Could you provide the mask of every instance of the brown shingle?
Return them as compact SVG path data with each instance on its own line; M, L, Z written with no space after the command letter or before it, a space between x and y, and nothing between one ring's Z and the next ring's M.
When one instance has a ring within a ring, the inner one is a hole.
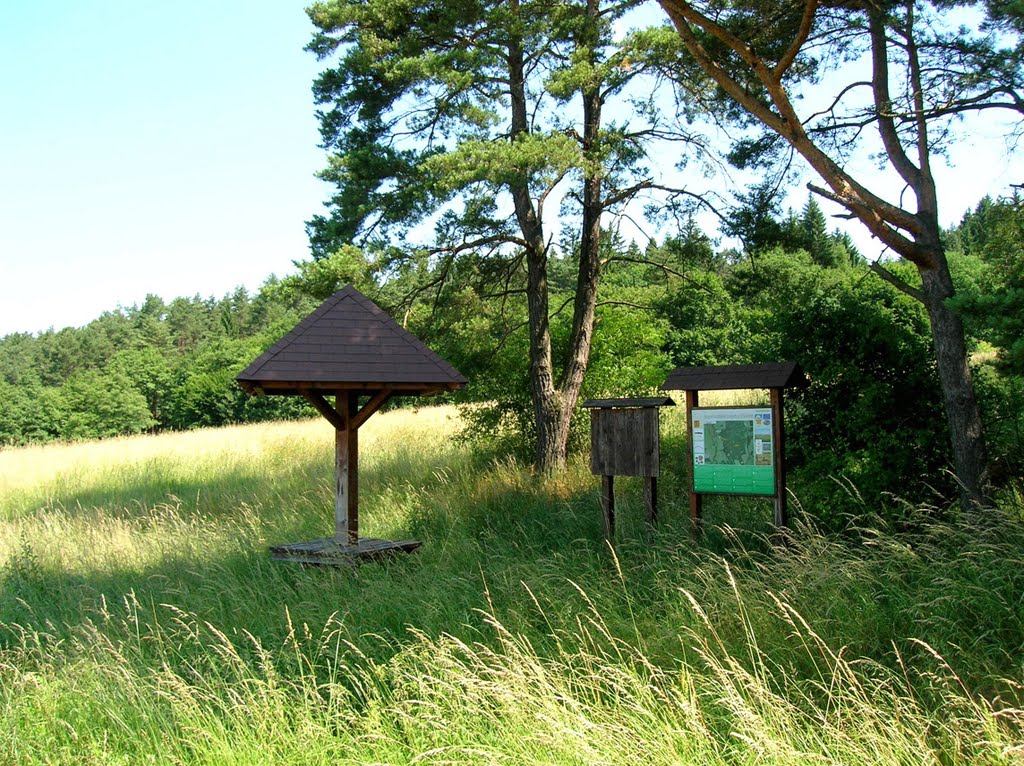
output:
M329 298L235 378L246 392L254 393L266 387L266 393L296 394L305 389L329 393L348 388L363 388L370 384L385 388L392 384L400 385L407 393L421 393L462 388L468 382L457 370L399 325L375 304L351 286L347 286Z

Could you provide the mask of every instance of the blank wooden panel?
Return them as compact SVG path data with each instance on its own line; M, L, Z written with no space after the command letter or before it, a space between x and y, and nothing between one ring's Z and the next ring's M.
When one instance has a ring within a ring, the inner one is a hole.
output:
M639 408L635 409L591 409L592 438L591 443L591 471L597 475L620 476L639 476L658 477L660 468L659 414L657 408Z

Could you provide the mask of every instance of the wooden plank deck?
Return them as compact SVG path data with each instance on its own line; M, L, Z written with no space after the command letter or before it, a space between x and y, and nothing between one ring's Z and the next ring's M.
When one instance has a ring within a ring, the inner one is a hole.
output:
M337 542L334 538L323 538L312 541L270 546L271 558L312 565L329 566L352 566L363 561L381 560L400 553L411 553L423 544L419 541L413 540L393 541L370 538L361 538L355 545Z

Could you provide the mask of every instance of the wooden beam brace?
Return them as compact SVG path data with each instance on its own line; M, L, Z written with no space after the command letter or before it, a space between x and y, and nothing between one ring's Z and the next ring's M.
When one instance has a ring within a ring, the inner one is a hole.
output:
M346 430L349 426L356 430L385 403L394 395L395 391L391 389L384 389L376 392L364 406L350 419L349 423L345 423L336 410L319 393L306 389L302 389L302 395L314 408L338 430ZM339 395L347 397L347 392Z
M364 423L382 406L390 399L394 392L392 389L383 389L370 398L370 399L351 419L351 427L357 429Z
M333 425L336 430L347 430L347 424L338 413L320 394L307 389L302 389L301 392L304 398L326 419Z

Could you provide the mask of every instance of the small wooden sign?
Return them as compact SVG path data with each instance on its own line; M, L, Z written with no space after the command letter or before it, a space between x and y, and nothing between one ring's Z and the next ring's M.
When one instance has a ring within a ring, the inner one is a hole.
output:
M630 409L592 409L591 414L591 470L594 475L609 475L655 477L659 476L659 450L660 446L658 409L651 407Z
M657 478L660 472L660 446L659 407L675 405L669 397L656 398L634 398L591 400L583 403L583 407L591 410L591 472L602 477L602 502L605 536L610 539L614 533L614 476L644 476L644 496L647 522L654 525L657 515Z

